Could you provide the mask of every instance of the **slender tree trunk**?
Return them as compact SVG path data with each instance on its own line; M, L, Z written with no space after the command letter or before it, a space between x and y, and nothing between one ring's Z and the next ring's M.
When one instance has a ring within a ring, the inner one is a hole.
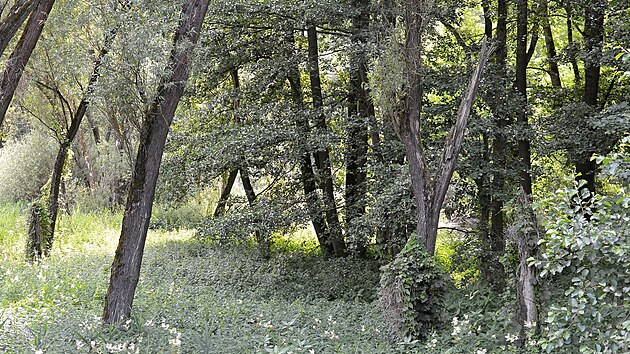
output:
M108 291L105 300L103 319L105 324L120 323L130 317L135 292L139 279L141 263L152 209L158 175L167 135L189 74L189 64L194 46L197 41L208 6L209 0L190 0L183 5L179 24L175 34L173 47L169 60L169 74L162 79L157 91L157 96L146 113L142 128L139 146L122 225L121 235L112 266Z
M248 204L251 208L255 207L256 201L256 196L249 174L247 166L247 161L244 160L239 170L242 184L244 188ZM235 68L229 71L232 80L235 98L233 104L234 124L238 125L240 122L238 111L240 107L240 81L237 68ZM270 244L266 232L262 232L259 230L255 230L255 236L257 241L262 255L264 258L268 258L270 254Z
M344 241L338 214L334 192L334 186L329 151L327 148L322 148L315 153L315 160L318 172L320 185L322 192L327 224L331 243L336 257L342 257L346 255L346 246ZM316 114L316 126L320 131L325 132L327 128L325 117L322 111L323 107L323 98L321 84L319 65L319 55L317 33L315 25L309 25L307 29L308 49L308 64L311 87L313 99L313 107L318 111Z
M604 15L607 4L607 0L590 0L586 5L584 19L584 45L586 53L584 64L584 87L583 102L594 108L598 109L598 97L600 82L600 63L604 38ZM596 184L597 164L591 160L592 155L596 151L591 151L579 157L575 164L576 171L578 174L577 179L582 179L586 181L585 187L593 195L596 191Z
M47 18L54 4L55 0L41 0L38 5L31 14L24 30L14 50L9 58L5 63L5 68L0 83L0 128L1 128L7 111L26 65L34 49L41 34Z
M116 33L112 31L107 36L103 47L99 53L99 55L94 64L93 70L88 83L86 91L71 120L71 124L61 145L54 165L48 202L47 206L50 219L50 233L49 238L46 243L46 254L51 250L54 235L59 206L59 189L62 182L63 172L66 161L69 148L74 141L78 132L83 119L85 117L89 102L95 86L100 76L100 68L104 59L107 54Z
M545 43L548 65L549 63L549 74L553 88L561 88L562 84L558 64L558 57L552 30L549 18L548 0L541 0L541 11L543 32Z
M482 258L483 275L491 275L485 279L496 291L501 291L505 284L505 270L499 259L505 250L504 221L504 214L505 172L507 168L507 155L510 149L507 147L506 128L511 123L505 112L506 103L505 93L501 93L490 99L490 106L493 112L495 129L489 150L489 155L485 160L490 161L491 176L483 176L488 179L488 183L482 183L486 190L480 190L480 195L484 197L483 203L490 203L483 206L488 208L490 220L490 225L483 230L488 232L487 237L482 237L486 254ZM507 27L508 5L507 0L498 0L497 5L497 24L494 42L497 48L494 57L495 67L497 71L496 75L500 78L506 78L507 40ZM500 87L499 91L505 91L505 87Z
M578 65L576 57L576 48L573 37L573 17L572 0L566 0L565 7L567 18L566 16L567 38L567 44L569 48L569 58L572 68L574 76L574 83L576 87L579 86L581 79L580 71Z
M13 37L34 9L38 4L40 0L30 0L26 1L16 1L0 24L0 57L1 57Z
M524 132L519 135L524 138L518 139L518 153L521 165L520 172L520 193L519 198L522 210L527 216L526 220L530 222L536 218L530 204L532 192L532 180L530 172L531 166L531 154L529 136L529 126L527 110L527 69L529 58L527 50L528 0L519 0L517 7L517 39L516 62L516 88L524 105L518 112L517 120ZM534 269L528 265L528 259L534 256L538 238L534 232L528 231L535 228L526 227L519 231L517 245L520 261L517 274L517 296L519 308L518 320L521 327L521 341L524 346L526 338L525 331L527 327L538 323L538 315L535 288L536 278Z
M323 253L326 258L333 256L334 252L327 227L325 217L321 212L324 210L320 196L317 191L316 176L313 168L312 153L309 149L305 149L299 160L299 165L303 190L309 215L319 243ZM299 111L296 115L296 125L301 134L306 137L310 135L310 125L308 120L305 115L300 112L304 110L304 98L300 76L297 66L292 66L287 79L291 89L292 100L296 107ZM293 47L294 45L294 39L292 34L286 37Z
M518 153L521 164L519 171L521 186L527 195L531 195L532 191L532 181L530 172L531 166L530 128L528 119L527 104L527 70L529 59L527 51L528 23L528 0L519 0L517 4L517 38L516 61L516 88L517 92L521 97L522 107L518 110L517 121L522 132L518 141Z
M224 214L226 205L238 173L238 169L232 169L229 173L227 178L224 182L221 191L219 199L217 205L213 214L213 217L218 217Z
M354 0L353 5L357 13L352 22L352 40L353 47L350 54L350 84L348 98L348 137L347 141L345 195L346 209L346 227L350 239L354 245L356 253L361 257L365 256L367 241L358 227L357 220L365 214L366 208L366 192L368 137L368 128L370 116L374 109L366 89L368 84L367 73L367 58L365 53L366 35L369 25L369 0Z
M87 182L87 186L92 193L96 188L96 183L94 175L93 163L84 137L83 130L81 129L78 135L78 140L81 152L82 161L85 165Z

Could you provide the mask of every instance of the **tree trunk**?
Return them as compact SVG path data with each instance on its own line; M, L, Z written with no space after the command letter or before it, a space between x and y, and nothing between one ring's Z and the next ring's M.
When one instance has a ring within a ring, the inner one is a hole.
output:
M189 74L189 64L194 46L197 41L208 6L208 0L191 0L184 3L178 27L175 34L173 47L169 60L169 74L163 77L157 91L157 96L145 114L134 171L122 224L121 235L112 266L108 291L105 300L103 319L104 324L120 323L130 317L136 287L139 279L141 264L155 192L158 175L167 135Z
M538 249L538 241L540 237L539 227L536 216L531 205L531 197L522 188L517 199L518 203L518 218L522 219L521 224L523 225L521 229L518 233L516 242L519 256L519 265L517 269L517 288L518 318L521 334L521 345L525 344L527 328L534 327L538 330L539 322L535 288L537 281L537 276L535 272L535 268L529 266L528 259L537 255Z
M545 40L547 59L549 66L549 74L553 88L561 88L562 84L558 64L558 58L549 18L548 1L546 0L541 0L541 10L543 33Z
M41 0L38 5L31 14L24 30L14 50L9 58L5 63L5 68L0 83L0 128L1 128L7 111L26 65L33 51L42 32L45 23L55 1L56 0Z
M317 191L316 176L313 169L312 156L310 149L306 149L302 154L299 160L299 165L303 190L306 201L306 206L319 243L323 253L326 258L333 256L334 252L327 227L324 215L322 213L323 208L321 198ZM306 137L310 135L310 125L306 117L302 112L304 109L304 97L298 68L295 65L291 67L287 80L291 89L292 100L298 110L296 117L296 125L299 132ZM287 39L294 47L294 39L292 33Z
M566 12L567 16L566 18L567 36L567 45L569 48L569 60L571 64L574 76L574 83L576 87L579 86L580 80L581 82L581 77L576 57L576 49L575 44L573 38L573 21L572 0L566 0L565 7Z
M0 23L0 57L1 57L13 37L33 10L38 4L40 0L29 0L27 1L18 1L10 8L9 12Z
M217 205L213 214L213 217L218 217L224 214L226 205L232 189L234 183L238 173L238 169L232 169L229 173L227 178L224 182Z
M249 176L246 159L241 160L242 166L240 167L239 172L249 206L252 208L256 205L256 195ZM240 107L240 81L237 67L229 71L232 80L235 98L233 102L233 116L234 124L238 125L240 122L238 111ZM259 230L255 230L255 236L257 241L262 255L264 258L268 258L270 254L270 246L266 231L262 232Z
M518 318L521 329L521 345L525 346L526 334L526 327L538 325L538 315L535 288L536 278L534 269L528 265L528 259L534 256L538 240L536 233L530 230L537 230L536 217L530 203L532 192L532 180L530 172L531 166L531 154L529 136L529 126L527 110L527 69L529 58L527 54L527 40L528 6L527 0L519 0L517 7L517 34L516 67L516 88L523 104L518 113L517 120L524 132L518 135L522 137L518 141L518 153L521 165L520 172L520 187L519 203L521 207L521 213L524 213L528 226L519 231L518 239L516 240L519 257L519 264L517 272L517 294L519 309L519 314Z
M462 146L464 134L468 121L468 117L474 101L483 69L488 58L493 49L488 47L484 41L478 64L464 93L457 115L457 119L448 136L438 169L438 174L434 181L429 171L419 139L420 116L422 95L421 60L422 49L421 38L424 22L425 4L420 0L407 0L406 13L407 27L405 48L407 88L405 103L405 116L394 122L405 149L408 162L412 188L417 206L417 220L416 235L423 244L430 255L434 255L440 212L454 171L458 156Z
M529 137L530 131L527 108L527 70L529 59L527 51L528 23L528 0L519 0L517 4L517 38L516 61L516 82L515 84L517 92L521 97L522 106L518 111L517 120L520 129L522 129L518 143L518 155L522 166L519 168L520 184L527 195L532 195L532 181L530 172L531 166L531 150Z
M490 146L491 175L488 183L483 185L489 190L480 192L487 193L489 197L489 209L490 225L487 237L483 240L490 243L484 244L485 254L482 260L483 274L492 275L486 279L496 291L501 291L505 284L505 270L499 259L505 251L504 216L505 171L507 170L507 155L510 151L507 146L506 129L511 120L506 115L505 108L507 104L505 94L501 93L490 100L490 106L493 112L494 122L496 126ZM497 23L495 41L497 48L494 58L498 77L503 78L507 76L506 64L507 54L507 27L508 5L507 0L498 0L497 5ZM497 90L505 91L506 87L501 87Z
M604 30L604 13L607 6L607 0L590 0L585 7L584 39L584 45L586 53L584 61L584 87L583 102L594 108L598 108L598 97L600 82L600 62L602 53ZM595 180L597 172L597 164L591 161L592 154L596 151L592 151L579 157L579 161L576 161L575 167L578 174L577 179L586 181L585 188L593 195L596 191L596 187Z
M338 214L334 192L334 188L329 151L327 148L321 148L315 154L315 159L319 180L320 188L322 192L328 231L330 235L329 241L332 245L335 257L342 257L346 255L346 246L344 241ZM321 84L319 65L319 55L317 33L315 25L309 25L307 29L308 49L308 65L313 101L313 106L316 111L316 120L315 125L321 132L325 132L327 128L325 117L322 111L323 107L323 98Z
M345 201L346 205L346 228L349 238L352 242L356 253L361 257L365 256L367 240L358 225L357 220L365 214L366 208L366 192L368 137L368 129L370 114L373 110L372 103L366 90L368 84L367 73L367 58L365 54L366 35L369 25L369 1L363 0L354 0L353 5L357 14L352 21L352 36L351 41L353 45L350 54L350 85L348 95L348 133L346 159Z

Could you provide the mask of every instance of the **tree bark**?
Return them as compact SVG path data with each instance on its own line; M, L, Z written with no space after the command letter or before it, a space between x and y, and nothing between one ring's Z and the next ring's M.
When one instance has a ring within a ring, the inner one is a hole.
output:
M579 86L581 79L580 71L578 65L575 53L576 49L573 37L573 17L572 0L566 0L565 6L565 10L567 15L566 19L567 35L567 45L569 48L569 60L571 64L574 76L574 83L576 87Z
M485 245L482 267L482 275L486 274L492 277L484 279L497 291L501 291L505 284L505 270L499 259L505 250L504 215L505 172L507 168L507 155L510 151L507 146L506 129L511 122L505 111L506 101L506 93L500 92L499 94L491 98L489 104L492 110L495 127L489 149L490 153L486 161L490 161L491 176L485 176L489 182L482 185L488 190L480 190L480 195L490 198L483 203L489 202L488 208L490 220L489 228L485 228L488 232L487 237L483 238ZM498 0L497 5L497 24L494 42L497 48L494 57L495 66L497 71L496 76L502 79L507 76L506 62L507 58L507 27L508 5L507 0ZM506 87L499 87L498 91L505 91Z
M368 137L368 127L371 114L374 110L371 100L367 91L368 80L367 75L367 58L365 54L366 35L369 25L369 1L363 0L354 0L353 5L357 13L352 22L352 48L350 54L350 84L348 98L348 133L346 159L345 199L346 207L346 227L356 252L361 257L365 256L367 241L358 228L357 220L365 214L366 208L366 192Z
M531 166L531 150L529 137L530 133L527 109L527 70L529 59L527 51L528 23L528 0L519 0L517 4L517 38L516 61L516 82L515 84L517 92L521 97L522 106L518 111L517 120L519 127L522 131L518 140L518 154L520 159L521 165L519 169L520 184L527 195L532 195L532 181L530 172Z
M213 217L218 217L224 214L226 205L238 173L238 169L231 169L221 191L219 199L217 205L213 214Z
M327 229L325 217L322 213L323 207L321 198L317 191L316 178L313 167L312 156L312 152L307 147L300 157L299 161L299 165L303 190L306 201L306 206L319 243L323 253L326 258L333 256L334 250L330 241L330 235ZM296 125L299 132L306 137L310 135L311 131L310 125L308 120L302 112L304 109L304 98L298 66L292 65L287 78L290 87L292 100L298 110L296 117ZM294 45L294 39L292 34L287 37L293 48Z
M40 0L29 0L27 1L18 1L10 8L9 12L0 23L0 57L1 57L13 37L34 9L38 4Z
M455 167L462 145L469 114L473 104L484 67L493 48L487 46L485 41L481 51L478 65L473 73L467 89L464 93L457 115L457 120L450 132L444 148L437 175L434 181L428 168L419 138L420 117L422 94L421 59L422 50L421 37L424 24L424 4L422 0L407 0L406 13L407 24L405 50L407 86L405 103L406 115L394 122L404 146L409 166L412 188L417 206L417 220L416 235L423 244L430 255L434 254L440 213Z
M529 225L518 232L517 246L520 261L517 273L517 294L519 309L518 321L521 327L521 345L525 344L526 336L525 329L531 325L538 325L538 314L535 288L536 278L534 269L528 265L528 259L534 256L538 238L535 232L529 230L537 230L536 217L530 203L532 192L532 180L530 172L531 166L531 154L529 136L529 126L527 110L527 69L529 58L527 50L528 0L519 0L517 7L517 39L516 62L516 88L523 104L517 115L517 120L524 132L518 135L522 136L518 141L518 153L521 165L520 172L520 187L519 203Z
M329 241L332 245L335 257L342 257L346 255L346 246L344 241L338 214L336 202L334 194L334 186L329 152L328 148L320 148L315 154L315 159L319 180L320 188L322 192L328 230L330 237ZM321 84L319 65L319 56L317 32L315 25L310 24L307 29L308 51L308 66L313 102L313 106L316 111L315 126L322 132L327 131L327 126L323 112L323 98Z
M583 102L596 109L598 108L598 97L600 82L600 63L604 38L604 15L607 4L607 0L590 0L585 7L584 24L584 45L586 54L584 61L584 87ZM597 164L590 160L595 151L591 151L586 154L582 154L578 159L575 164L576 171L578 175L577 179L586 181L585 188L593 195L596 191L596 184Z
M209 0L190 0L183 5L179 24L175 34L173 48L168 62L170 66L168 74L163 77L157 91L157 96L145 114L135 166L122 224L121 235L112 266L108 291L105 300L103 319L104 324L120 323L130 317L135 291L139 280L141 264L162 156L168 131L184 89L188 77L193 48L197 41L208 6Z
M549 74L553 88L561 88L562 84L558 64L558 57L552 30L549 18L548 0L541 0L541 11L543 32L545 43L547 59L549 66Z
M0 83L0 128L1 128L7 111L26 65L34 49L41 34L47 18L53 6L55 0L41 0L31 14L24 30L14 50L9 58L5 63L5 68Z

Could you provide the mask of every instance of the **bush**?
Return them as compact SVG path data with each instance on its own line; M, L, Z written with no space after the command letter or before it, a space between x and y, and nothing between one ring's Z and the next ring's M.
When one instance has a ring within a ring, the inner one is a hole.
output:
M386 321L389 326L392 337L398 339L406 337L424 339L438 322L440 313L442 309L442 298L445 291L446 277L438 270L432 257L427 254L423 245L418 241L416 236L412 236L404 248L391 263L383 267L381 281L380 300Z
M0 151L0 195L0 199L7 201L21 201L30 200L38 196L41 188L50 177L56 154L58 148L53 139L52 139L40 133L35 132L25 136L22 140L9 145Z
M584 352L613 353L630 351L630 265L630 201L627 174L621 173L617 179L614 174L630 162L630 156L625 152L598 159L605 164L604 172L618 183L618 194L606 196L598 195L577 197L580 185L574 184L573 188L561 190L537 207L545 209L545 226L548 231L541 243L541 259L532 261L540 270L541 277L550 283L551 299L546 318L545 335L541 345L548 352Z

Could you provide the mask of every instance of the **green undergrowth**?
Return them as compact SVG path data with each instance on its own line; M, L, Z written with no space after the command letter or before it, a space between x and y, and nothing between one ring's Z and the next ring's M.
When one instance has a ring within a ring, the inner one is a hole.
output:
M294 246L277 253L269 260L261 259L254 248L213 246L196 241L191 231L165 232L151 231L148 238L140 283L137 289L132 319L121 330L101 326L100 319L111 263L116 245L121 217L119 213L86 214L78 212L62 217L51 256L35 265L23 261L25 206L3 205L0 211L0 247L0 352L15 353L311 353L379 353L406 352L404 344L390 344L378 308L374 303L379 277L378 266L371 262L351 259L323 260L316 252L299 250Z

